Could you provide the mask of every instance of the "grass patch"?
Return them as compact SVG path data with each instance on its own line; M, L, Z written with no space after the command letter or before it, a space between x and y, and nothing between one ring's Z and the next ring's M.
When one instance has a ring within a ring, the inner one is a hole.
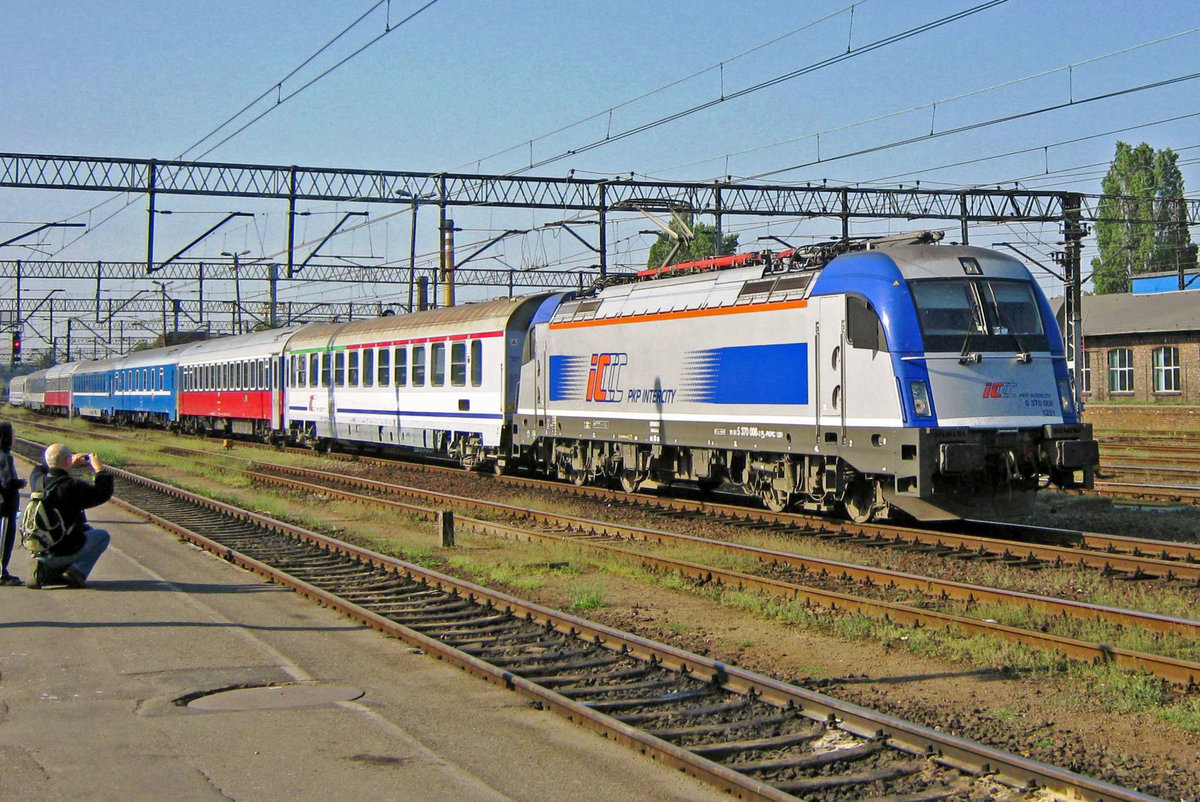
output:
M599 609L606 606L603 592L596 588L573 588L569 593L569 609L574 612L586 611Z

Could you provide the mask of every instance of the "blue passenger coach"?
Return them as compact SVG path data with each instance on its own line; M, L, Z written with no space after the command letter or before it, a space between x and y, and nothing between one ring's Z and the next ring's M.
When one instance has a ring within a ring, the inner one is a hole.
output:
M116 366L112 377L113 415L118 422L139 425L171 425L178 418L178 354L186 345L135 352L120 360Z

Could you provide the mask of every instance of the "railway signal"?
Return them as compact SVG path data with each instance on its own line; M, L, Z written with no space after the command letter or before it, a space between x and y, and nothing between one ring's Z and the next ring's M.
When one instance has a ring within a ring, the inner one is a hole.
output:
M21 349L22 333L20 329L12 331L11 348L11 364L16 365L21 363Z

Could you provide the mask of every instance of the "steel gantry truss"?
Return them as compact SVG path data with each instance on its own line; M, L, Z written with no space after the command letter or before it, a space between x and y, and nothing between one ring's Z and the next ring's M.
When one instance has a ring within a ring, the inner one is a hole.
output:
M1079 354L1080 252L1086 224L1100 221L1100 195L1003 189L932 190L919 188L875 189L805 185L754 185L731 181L699 183L416 172L0 153L0 187L102 191L146 194L149 210L145 272L155 271L153 234L154 204L159 195L245 197L288 201L287 276L294 275L293 243L297 200L394 204L438 207L442 235L454 227L447 217L448 208L474 206L590 212L599 216L598 273L602 279L607 273L606 219L613 213L671 208L714 216L719 236L722 218L726 215L840 219L843 237L848 237L851 219L947 220L960 223L962 242L968 242L970 223L1028 222L1057 223L1062 227L1064 249L1058 260L1065 274L1069 355ZM461 280L444 249L436 280ZM1200 223L1200 200L1187 200L1184 217L1190 225ZM386 280L374 267L366 269L370 281ZM304 270L304 281L318 280L311 265ZM494 284L511 286L512 273L502 273L507 278ZM161 270L187 270L173 262ZM1075 364L1077 387L1081 365Z

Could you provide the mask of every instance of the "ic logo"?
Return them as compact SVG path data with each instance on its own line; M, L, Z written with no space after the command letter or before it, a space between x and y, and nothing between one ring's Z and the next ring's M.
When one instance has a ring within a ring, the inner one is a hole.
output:
M1000 382L986 383L982 398L1005 398L1012 397L1013 393L1011 389L1005 390L1006 385L1012 383Z
M619 376L621 367L627 364L627 353L593 353L591 358L586 395L586 401L609 402L619 402L623 400L624 393L620 386Z

